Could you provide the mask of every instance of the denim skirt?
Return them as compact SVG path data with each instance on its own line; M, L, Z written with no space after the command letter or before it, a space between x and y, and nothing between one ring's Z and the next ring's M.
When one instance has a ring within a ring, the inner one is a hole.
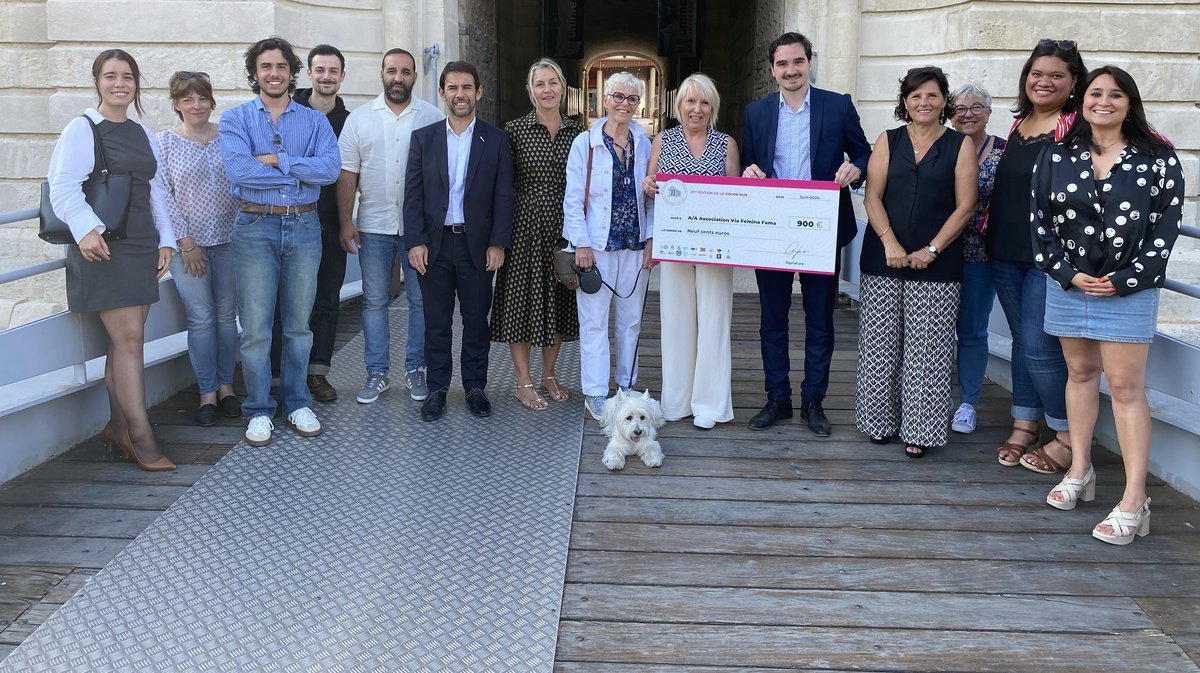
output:
M1046 309L1044 323L1044 331L1052 336L1084 338L1100 341L1128 343L1152 343L1156 327L1160 291L1156 288L1143 290L1130 295L1106 297L1090 297L1074 286L1064 291L1056 281L1047 276Z

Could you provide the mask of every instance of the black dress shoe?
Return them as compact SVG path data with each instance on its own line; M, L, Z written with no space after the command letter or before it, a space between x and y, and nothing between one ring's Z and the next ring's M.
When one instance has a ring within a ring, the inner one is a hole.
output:
M444 414L447 394L447 390L443 389L437 391L431 392L429 396L421 405L421 419L427 421L433 421L439 418Z
M481 418L485 418L491 415L492 406L486 395L482 389L473 389L467 393L466 399L469 410L475 416Z
M821 400L812 400L807 402L802 402L801 409L801 417L807 421L808 427L813 434L819 437L828 437L831 433L831 425L823 410Z
M208 427L214 425L218 416L218 407L213 404L205 404L200 406L196 413L195 418L196 423L201 426Z
M218 406L221 412L228 418L238 418L242 416L241 405L241 401L234 395L229 395L219 399Z
M750 429L755 430L764 430L775 425L777 421L789 419L793 417L793 409L790 400L769 400L762 410L755 415L749 422Z

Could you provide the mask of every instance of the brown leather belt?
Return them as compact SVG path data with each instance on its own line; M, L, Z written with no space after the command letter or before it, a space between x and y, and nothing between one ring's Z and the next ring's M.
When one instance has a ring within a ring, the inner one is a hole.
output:
M280 206L260 204L242 200L244 201L239 201L239 209L243 212L266 215L287 215L303 213L312 211L317 208L317 202L293 206Z

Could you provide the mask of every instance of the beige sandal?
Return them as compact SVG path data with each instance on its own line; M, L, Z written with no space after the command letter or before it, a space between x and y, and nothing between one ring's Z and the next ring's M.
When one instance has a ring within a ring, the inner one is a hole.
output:
M1022 457L1038 439L1038 432L1035 430L1015 426L1011 429L1015 432L1024 433L1031 438L1030 442L1024 445L1011 442L1006 442L997 448L998 461L1001 465L1009 467L1018 465Z
M546 395L551 399L555 401L560 402L568 400L570 396L566 389L559 384L554 376L546 376L542 378L540 392ZM553 385L553 389L546 383L548 382Z
M534 390L534 384L530 383L517 386L513 396L526 408L532 410L544 410L548 408L548 403L538 395L537 391ZM522 391L527 390L534 395L532 399L526 397L522 398Z

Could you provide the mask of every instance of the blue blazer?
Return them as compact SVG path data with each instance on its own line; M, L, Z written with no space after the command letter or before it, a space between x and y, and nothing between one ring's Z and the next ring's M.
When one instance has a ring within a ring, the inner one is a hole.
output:
M504 131L477 119L475 125L465 180L464 203L465 235L473 264L479 270L486 270L486 249L493 244L506 249L511 248L513 212L513 168L508 135ZM446 121L442 120L413 131L405 179L405 196L403 212L403 236L406 250L422 244L429 246L427 263L431 264L438 258L449 201L448 149L446 139Z
M860 169L862 176L852 187L859 187L865 179L871 147L866 138L857 112L848 94L839 94L812 87L811 91L810 142L813 180L832 181L838 168L847 160ZM744 115L741 161L743 170L754 163L770 178L774 177L774 164L780 95L776 93L748 105ZM840 195L838 246L842 247L854 240L857 230L849 189L843 188Z

